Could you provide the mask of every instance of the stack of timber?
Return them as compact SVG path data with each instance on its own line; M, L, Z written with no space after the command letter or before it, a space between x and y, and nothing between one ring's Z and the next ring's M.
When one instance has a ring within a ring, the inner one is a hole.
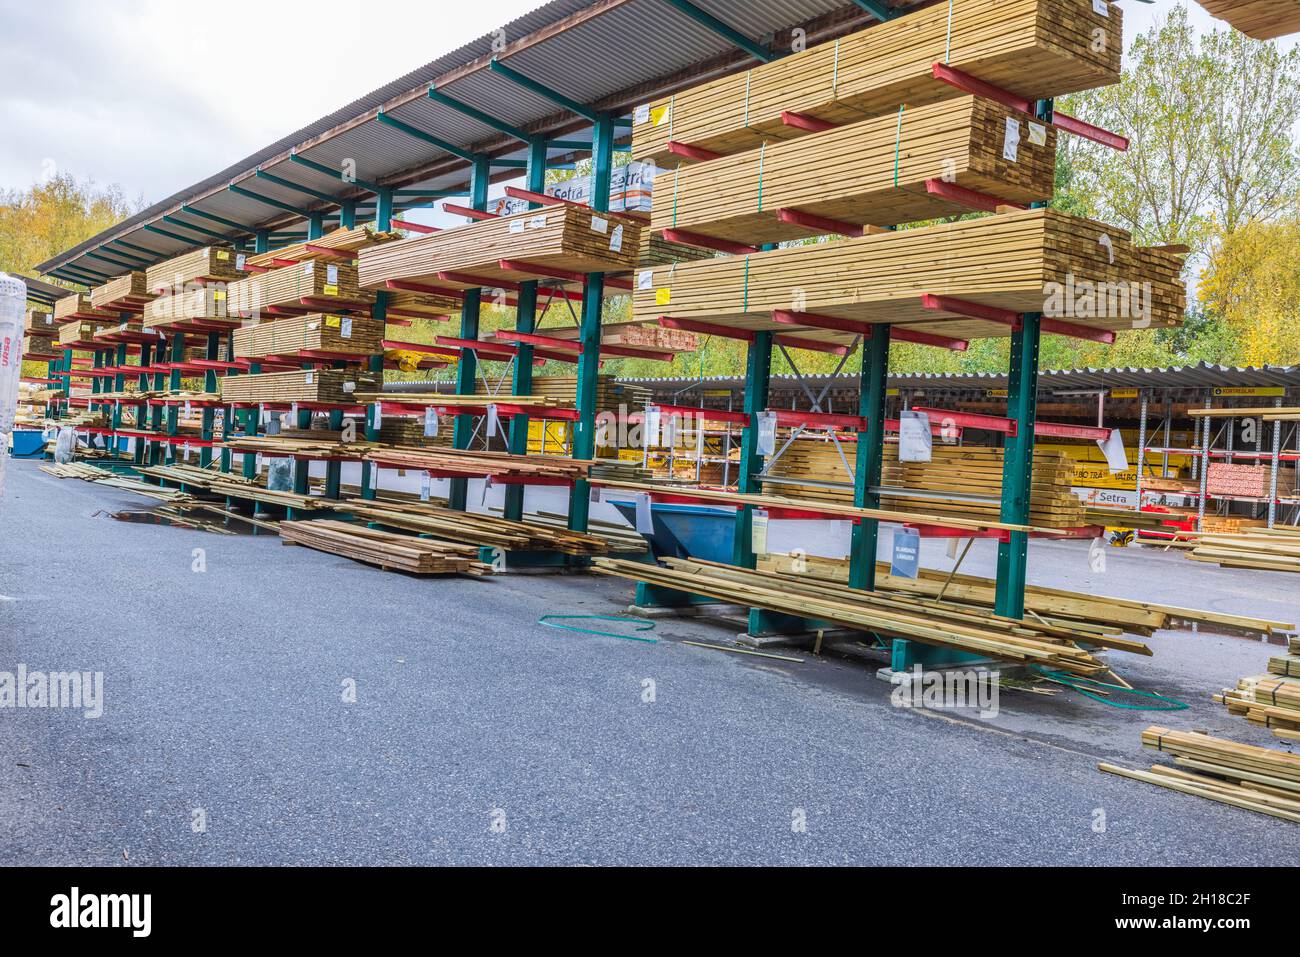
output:
M234 354L240 358L255 358L278 355L292 356L303 350L307 350L351 356L371 356L383 352L385 322L368 318L318 314L282 318L235 330L233 334Z
M89 296L82 294L74 294L62 298L56 301L53 308L53 319L55 323L64 323L80 320L90 320L102 322L116 321L118 316L114 313L98 309L92 304Z
M699 337L696 333L663 327L655 324L625 322L603 324L601 331L601 345L627 346L658 351L683 352L693 352L699 348ZM559 339L576 340L580 337L580 331L575 325L557 328L541 328L536 330L537 334Z
M639 408L643 406L640 388L624 383L619 383L613 375L598 375L595 407L598 412L618 410L621 403L631 408ZM532 392L534 396L544 398L547 404L559 408L576 408L577 378L572 376L535 376L532 381ZM487 386L480 381L477 386L478 395L487 395ZM502 402L511 400L502 398Z
M91 290L90 299L93 306L98 309L105 309L115 306L141 306L154 298L155 293L149 289L145 271L132 271L111 280L106 283Z
M146 271L146 286L148 290L160 294L180 293L193 284L202 281L234 282L245 275L242 265L244 256L226 247L204 247L150 267Z
M783 122L782 113L788 111L842 125L895 110L901 102L915 107L960 97L961 91L933 78L932 65L943 63L1030 100L1118 83L1122 49L1122 13L1112 5L1100 9L1090 0L953 0L952 4L936 4L880 24L860 32L688 90L639 108L633 119L633 157L668 169L681 161L668 149L672 141L726 154L756 147L766 140L796 138L802 131Z
M1240 678L1235 689L1225 689L1214 698L1235 716L1243 717L1251 723L1271 730L1279 737L1300 741L1300 678L1271 673ZM1270 671L1279 664L1290 669L1300 664L1300 660L1288 658L1270 660Z
M435 472L454 477L492 477L527 479L558 479L570 481L587 477L592 461L555 456L537 455L519 456L500 452L441 449L415 449L398 447L370 451L365 458L378 463L382 467Z
M1202 534L1195 536L1195 547L1185 554L1192 560L1213 563L1226 567L1292 572L1300 572L1300 527L1279 525L1272 528L1254 528L1239 534Z
M1102 330L1129 330L1137 320L1157 328L1177 325L1182 319L1186 293L1180 278L1183 255L1174 250L1136 247L1124 231L1050 209L1033 209L825 243L694 262L642 272L634 296L634 321L650 322L663 315L748 329L798 330L802 327L773 322L771 312L790 309L792 288L802 292L801 311L860 321L906 323L912 328L968 338L1010 335L1011 325L986 319L950 318L923 305L925 295L951 297L1018 313L1035 312ZM850 343L853 334L809 329L798 334Z
M1270 496L1272 487L1272 470L1270 465L1250 465L1220 462L1212 462L1208 468L1206 489L1208 493L1215 496L1232 496L1266 498ZM1296 472L1295 467L1280 467L1278 471L1278 489L1282 492L1295 486Z
M440 287L471 288L496 281L515 282L528 278L528 273L501 268L502 259L534 264L544 271L561 270L580 273L630 271L638 260L642 226L638 221L615 214L599 214L583 208L563 205L477 222L362 251L359 257L361 285L368 289L382 289L389 280L428 282Z
M367 226L351 228L338 228L322 237L262 254L247 255L244 259L245 265L266 268L291 260L301 262L316 260L347 261L349 256L369 247L400 240L403 235L395 232L382 232Z
M1025 610L1033 620L1067 624L1079 630L1093 630L1101 634L1125 634L1149 637L1157 631L1194 623L1206 630L1227 629L1268 638L1295 630L1296 624L1115 597L1093 595L1029 584L1025 591ZM916 579L892 576L889 564L881 562L876 567L876 588L883 591L914 595L928 600L978 606L990 610L994 609L997 581L979 576L921 568ZM850 561L816 556L773 553L760 558L760 568L793 576L803 576L848 584Z
M24 339L23 353L25 357L38 356L46 356L55 354L56 344L56 339L48 336L27 335Z
M1300 822L1300 755L1221 739L1199 732L1181 732L1153 725L1141 733L1142 744L1148 748L1173 754L1176 766L1153 765L1149 771L1133 770L1105 763L1098 766L1102 771L1294 822Z
M233 304L231 308L246 316L258 316L262 309L272 306L299 307L303 299L316 300L333 300L343 304L373 303L373 295L362 291L358 284L357 266L339 261L316 262L308 260L250 276L229 285L228 295Z
M489 393L485 390L475 395L461 395L449 392L361 392L355 397L362 402L384 402L403 403L414 406L423 405L448 408L463 407L475 408L494 403L508 403L549 408L569 408L548 395L537 394L514 396L509 394Z
M1270 40L1300 31L1300 5L1294 0L1197 0L1212 16L1226 21L1236 29L1255 39Z
M142 324L145 329L184 329L218 321L231 323L239 321L228 309L229 299L227 290L214 286L195 286L169 294L162 295L148 303L145 307Z
M854 123L833 131L765 146L705 163L684 166L661 177L651 225L655 230L676 229L752 246L824 234L827 230L782 222L777 213L784 208L856 225L879 227L970 212L968 207L927 191L927 181L940 180L1023 205L1052 198L1054 184L1056 132L996 102L969 96ZM1013 128L1016 147L1005 149ZM1038 127L1032 139L1027 124Z
M384 415L379 432L379 441L384 445L405 446L421 448L444 448L451 446L453 434L450 428L440 427L436 436L425 436L425 424L422 418L392 416Z
M389 570L418 575L466 574L476 576L491 575L491 567L478 561L476 548L404 535L389 533L341 521L316 520L310 521L281 523L278 530L283 544L298 545L341 556Z
M221 381L221 393L223 401L240 403L313 402L350 405L357 401L356 393L374 392L381 386L380 374L350 369L323 369L311 371L272 373L223 377Z
M117 322L110 320L98 320L74 319L64 323L59 329L58 340L60 347L86 350L104 347L103 343L96 342L95 337L101 330L117 326Z
M42 466L41 471L61 479L75 478L94 483L98 485L136 494L168 503L179 504L192 502L192 498L187 494L145 483L136 479L121 476L113 472L80 463L72 463Z
M392 498L382 498L372 502L353 500L348 503L347 511L360 520L444 540L464 543L479 547L499 548L509 551L553 551L573 555L601 555L609 551L606 542L599 536L551 526L513 521L487 514L462 511L421 502Z
M24 332L35 336L52 336L56 333L54 316L48 311L42 310L26 310L24 321Z
M981 610L937 606L905 597L866 592L833 583L694 560L667 559L664 567L620 560L596 559L593 568L596 572L786 614L830 622L850 628L1024 664L1034 664L1084 675L1105 673L1109 668L1078 645L1097 640L1092 632L998 617Z
M714 258L715 253L708 249L671 242L654 233L647 232L642 241L642 250L636 265L638 269L702 259Z
M915 509L940 517L951 514L974 518L999 516L1004 457L1002 448L935 445L930 463L898 462L898 444L886 444L881 486L909 490L907 496L882 494L881 508ZM783 479L778 488L797 487L803 500L853 503L853 478L845 466L845 458L852 465L856 445L848 444L842 457L834 443L813 439L798 439L770 466L770 476ZM1083 503L1072 491L1073 463L1064 452L1035 450L1030 520L1035 525L1052 528L1077 528L1088 523ZM797 484L800 479L818 482L841 483L844 487ZM989 501L967 501L968 494L988 497Z
M346 459L359 460L377 448L374 443L341 441L341 432L312 430L309 437L295 436L252 436L239 438L223 443L222 447L231 448L242 452L259 453L270 458L296 457L316 459Z

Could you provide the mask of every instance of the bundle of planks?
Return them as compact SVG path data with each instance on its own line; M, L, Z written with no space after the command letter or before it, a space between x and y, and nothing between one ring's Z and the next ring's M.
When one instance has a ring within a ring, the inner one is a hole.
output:
M1215 697L1216 702L1223 704L1232 715L1246 718L1250 723L1270 729L1279 737L1300 741L1300 679L1271 673L1240 678L1235 689L1225 689ZM1279 666L1291 669L1300 664L1300 660L1288 657L1270 660L1270 670Z
M117 305L139 306L153 299L155 295L148 287L145 271L131 271L91 290L90 301L95 308L102 309Z
M438 575L461 574L484 576L492 573L491 567L478 561L476 548L404 535L389 533L346 522L329 520L280 523L278 531L284 545L298 545L341 556L389 570L418 575Z
M1122 21L1119 9L1082 0L955 0L950 4L936 4L839 39L691 89L639 108L634 115L633 157L653 161L660 167L673 167L680 159L668 147L674 141L724 154L758 146L764 140L797 138L803 131L782 121L782 113L789 111L840 125L896 109L901 102L913 108L962 96L956 88L933 78L932 66L942 63L1031 100L1105 86L1119 81L1122 47Z
M234 282L246 274L243 269L243 255L224 247L206 247L189 252L148 268L146 272L146 286L148 290L161 294L185 292L186 287L200 281Z
M1193 622L1206 630L1227 629L1269 637L1294 630L1296 624L1107 596L1093 595L1042 586L1026 586L1025 605L1028 617L1052 623L1066 623L1079 630L1097 630L1099 634L1127 634L1149 637L1157 631ZM876 590L904 593L935 600L974 605L993 610L996 597L996 580L979 576L921 568L916 579L893 576L888 563L877 563ZM773 553L760 559L761 569L848 583L850 561L816 556ZM1127 648L1143 655L1148 652Z
M537 376L532 379L532 395L547 399L546 403L558 408L576 408L577 378L572 376ZM621 404L634 408L641 408L633 404L640 400L640 392L631 385L618 382L614 375L598 375L595 407L598 412L618 410ZM478 394L483 395L487 393L487 386L480 381L477 387ZM509 402L510 398L502 397L498 401Z
M745 244L773 243L826 233L826 228L784 221L779 214L785 209L855 225L880 227L969 212L968 207L927 190L927 181L943 181L1023 205L1052 198L1054 184L1056 132L990 100L970 96L857 122L833 131L761 147L714 161L682 167L662 176L651 223L654 230L674 229ZM1037 130L1021 132L1028 122Z
M58 342L62 348L85 349L103 348L103 344L95 342L95 335L101 330L118 324L114 321L75 319L64 323L59 329Z
M1152 725L1142 732L1141 740L1145 747L1174 755L1176 767L1153 765L1150 771L1133 770L1106 763L1097 765L1102 771L1295 822L1300 822L1300 755L1221 739L1199 732L1182 732Z
M555 456L539 455L518 456L500 452L398 447L371 451L365 457L383 467L434 472L447 477L489 477L525 479L557 479L570 481L587 477L592 461Z
M292 356L304 350L351 356L372 356L382 352L386 324L382 321L368 318L330 315L316 313L302 316L281 318L235 330L233 335L234 355L240 358L254 358L278 355Z
M145 306L142 324L144 328L181 329L207 321L220 320L236 321L228 309L229 298L226 290L216 286L195 286L169 294L160 295Z
M26 310L24 321L24 331L29 334L51 336L55 334L55 321L53 316L50 312L43 310Z
M271 252L246 256L244 261L246 266L261 267L271 267L287 261L325 260L343 262L348 260L346 254L354 254L365 248L401 240L401 233L378 231L369 226L350 228L340 227L319 238L279 249Z
M1212 16L1226 21L1236 29L1255 39L1270 40L1300 31L1300 5L1294 0L1197 0Z
M362 291L358 283L357 266L339 261L314 262L309 260L251 276L231 284L227 292L231 304L228 308L245 316L259 316L262 309L273 306L299 307L303 300L332 300L342 303L371 303L374 299L373 295Z
M574 555L600 555L609 551L606 542L598 536L555 527L514 521L486 514L456 510L423 502L392 498L383 498L373 501L350 500L346 510L360 520L444 540L466 543L478 547L499 548L509 551L554 551Z
M592 571L786 614L828 622L889 637L907 639L1023 664L1036 664L1080 674L1101 674L1109 669L1077 644L1094 640L1092 633L1066 627L1033 623L998 617L982 610L940 606L908 597L856 590L834 583L694 560L665 559L666 568L622 560L596 559Z
M63 323L78 320L97 320L103 322L114 321L118 318L116 314L96 308L92 303L90 297L84 294L74 294L59 299L55 302L52 315L55 323Z
M221 381L222 399L228 402L313 402L351 405L356 402L355 394L359 392L374 392L382 383L381 374L351 369L321 369L321 370L230 376L223 377Z
M1018 313L1033 312L1102 330L1173 326L1181 322L1186 293L1180 278L1183 255L1170 249L1137 247L1123 231L1051 209L1033 209L825 243L694 262L642 271L634 295L634 321L653 321L664 315L749 329L797 330L801 326L777 323L771 317L772 311L791 310L869 322L907 323L909 327L968 338L1010 335L1012 325L988 319L944 319L928 296L951 297ZM809 329L799 335L852 342L853 334Z
M64 464L40 466L41 471L61 479L76 478L102 486L139 495L168 503L178 504L192 502L191 496L185 493L152 485L102 469L76 462Z
M1002 448L935 445L931 462L900 462L898 444L886 444L881 484L886 489L908 489L907 495L894 495L886 491L881 497L881 508L918 509L939 516L953 514L970 518L999 517L1004 455ZM853 503L853 479L845 464L853 462L854 444L847 445L843 457L834 443L815 439L797 439L770 466L768 475L781 481L779 486L797 486L801 499ZM1063 451L1034 450L1030 521L1039 526L1053 528L1076 528L1087 524L1084 503L1072 492L1073 463ZM824 484L801 484L801 480L816 483L838 483L844 487L829 487ZM985 501L974 500L971 496L985 496Z
M431 392L359 392L356 397L361 402L388 402L451 408L459 406L475 408L494 403L509 403L550 408L565 408L562 402L545 395L536 394L519 396L495 394L490 395L485 391L476 395L461 395L453 393Z
M24 339L23 351L24 356L49 355L54 355L56 339L46 336L27 335Z
M1201 534L1195 536L1195 547L1185 554L1192 560L1213 563L1226 567L1293 572L1300 572L1300 526L1276 526L1272 528L1254 528L1238 534Z
M334 458L359 460L377 447L374 443L342 441L340 432L322 430L318 437L314 430L308 438L298 433L287 437L277 436L254 436L238 438L223 443L223 447L249 452L262 454L268 457L294 457L325 459Z
M618 323L602 323L601 336L602 345L628 346L658 351L693 352L699 347L699 337L696 333L643 323L622 322ZM575 326L536 329L538 334L560 339L577 340L581 331Z
M473 223L361 251L359 258L361 286L376 290L393 280L429 282L445 288L473 288L498 282L513 283L529 277L526 271L502 268L501 262L508 259L518 265L534 264L543 271L534 275L540 279L553 269L577 273L630 271L638 260L642 228L638 221L615 214L603 214L572 206L562 205Z
M379 431L379 440L383 445L408 446L421 448L436 447L448 447L452 444L453 433L450 428L439 428L437 436L426 436L425 431L425 421L421 418L392 416L384 415Z
M1272 471L1270 465L1250 465L1221 462L1211 462L1207 474L1207 493L1218 496L1267 497L1271 494ZM1294 467L1283 467L1278 470L1278 489L1283 490L1294 487L1296 475Z

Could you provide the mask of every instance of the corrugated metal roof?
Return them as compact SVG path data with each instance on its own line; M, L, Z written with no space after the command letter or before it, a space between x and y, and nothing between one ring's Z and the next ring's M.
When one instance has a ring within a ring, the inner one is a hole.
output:
M65 265L110 276L122 271L84 255L117 238L173 255L183 246L142 228L187 206L252 227L275 228L296 217L228 192L232 181L305 210L324 210L332 205L254 177L258 166L343 200L369 194L327 176L290 176L290 151L335 169L347 158L356 162L356 179L388 186L453 180L451 170L464 182L465 161L372 120L378 107L463 149L500 154L515 151L516 142L457 112L426 98L430 85L532 133L569 135L586 124L547 101L502 80L487 69L498 34L493 32L427 64L37 267L42 274ZM649 98L757 62L711 30L662 0L555 0L501 28L509 43L497 56L519 72L582 103L622 112ZM849 0L694 0L697 6L744 35L765 44L795 27L808 27L809 42L832 38L872 22L871 17ZM241 233L209 220L204 225L234 237ZM925 5L936 0L898 0L897 6Z
M1135 368L1045 370L1039 373L1040 390L1084 390L1122 388L1160 389L1165 388L1286 387L1300 390L1300 366L1237 367L1207 363L1165 368ZM1000 373L910 373L889 376L890 388L941 388L954 390L1005 388L1008 376ZM739 376L698 379L684 378L638 378L620 380L648 387L717 389L743 387L745 378ZM858 375L850 374L837 376L803 376L804 382L817 388L831 383L857 389ZM772 375L772 382L796 385L799 379L792 375Z

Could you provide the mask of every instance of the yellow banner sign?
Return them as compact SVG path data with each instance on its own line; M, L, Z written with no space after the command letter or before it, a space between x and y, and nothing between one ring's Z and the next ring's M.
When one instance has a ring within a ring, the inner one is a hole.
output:
M1279 397L1285 394L1284 388L1280 387L1224 387L1213 389L1213 395L1217 397Z

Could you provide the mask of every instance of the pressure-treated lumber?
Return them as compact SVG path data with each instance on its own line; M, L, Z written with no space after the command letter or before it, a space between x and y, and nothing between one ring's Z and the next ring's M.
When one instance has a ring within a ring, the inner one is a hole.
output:
M245 316L258 317L263 309L273 306L300 307L304 298L345 303L367 303L373 301L373 295L361 291L357 279L357 267L348 262L328 260L318 262L310 260L289 265L263 273L257 273L231 284L227 291L230 302L229 309Z
M235 330L233 334L234 353L237 358L256 358L279 355L292 356L304 350L351 356L371 356L382 352L386 326L384 322L364 317L354 317L314 313L302 316L280 318Z
M939 608L825 582L698 561L667 559L665 567L611 559L596 559L592 571L791 615L825 621L886 636L909 639L1019 663L1042 665L1082 674L1097 674L1109 669L1077 645L1074 639L1086 640L1088 635L994 616L982 611Z
M1214 563L1227 567L1290 572L1300 572L1300 529L1290 526L1277 526L1272 529L1260 528L1237 534L1195 534L1195 547L1186 554L1191 560Z
M233 282L245 274L242 268L242 255L229 248L219 247L206 247L189 252L148 268L146 272L146 286L151 292L166 294L184 291L188 286L203 281Z
M1300 31L1300 4L1295 0L1197 0L1212 16L1226 21L1242 33L1259 40L1270 40Z
M480 576L492 574L491 567L478 561L476 548L385 532L350 523L330 520L309 521L280 523L278 531L283 543L304 546L392 570L421 575L466 574Z
M350 369L320 369L322 370L231 376L223 377L220 382L222 399L229 402L252 402L265 403L288 402L314 402L338 404L351 404L355 402L355 393L375 391L382 382L378 374Z
M961 91L932 77L932 65L945 63L1031 101L1111 84L1119 81L1122 47L1122 12L1112 4L1099 10L1091 0L953 0L953 4L938 3L839 39L685 91L639 108L634 115L633 156L670 169L683 160L668 149L671 141L726 154L751 148L766 140L798 137L806 132L782 122L783 111L841 124L898 109L900 102L914 107L962 96Z
M772 144L705 163L686 165L658 177L652 223L654 230L674 229L750 245L814 236L828 230L783 221L779 212L789 209L858 226L887 226L969 212L969 207L927 190L927 181L939 180L1022 205L1052 198L1057 132L1038 123L1032 140L1028 117L992 101L969 96L858 122L833 131ZM1015 128L1014 160L1007 158L1008 126Z
M386 499L371 502L354 500L348 503L346 510L360 520L433 537L437 539L511 551L529 550L534 551L548 550L574 555L594 555L607 553L609 547L600 536L524 522L517 522L486 514L461 511L427 503Z
M1214 699L1224 705L1231 714L1241 717L1258 726L1300 733L1300 679L1271 673L1239 678L1236 688L1225 690ZM1300 663L1289 659L1285 659L1289 663Z
M1180 256L1160 249L1136 247L1124 231L1050 209L1034 209L831 242L692 262L640 272L634 297L634 320L651 322L662 316L749 329L791 332L804 327L774 322L772 311L789 310L862 321L904 323L912 328L965 338L1011 335L1012 325L985 319L953 318L953 314L925 308L925 295L949 297L1020 314L1034 312L1101 331L1170 326L1181 323L1185 302ZM798 335L848 342L855 338L851 332L828 332L809 327Z
M518 283L531 277L527 272L501 268L501 260L534 264L544 271L531 278L545 278L545 271L556 270L579 273L629 271L636 265L642 229L638 221L615 214L603 214L572 206L553 206L530 212L476 222L422 236L361 251L359 261L361 286L370 289L383 289L389 280L429 284L436 288L472 288L486 282Z

